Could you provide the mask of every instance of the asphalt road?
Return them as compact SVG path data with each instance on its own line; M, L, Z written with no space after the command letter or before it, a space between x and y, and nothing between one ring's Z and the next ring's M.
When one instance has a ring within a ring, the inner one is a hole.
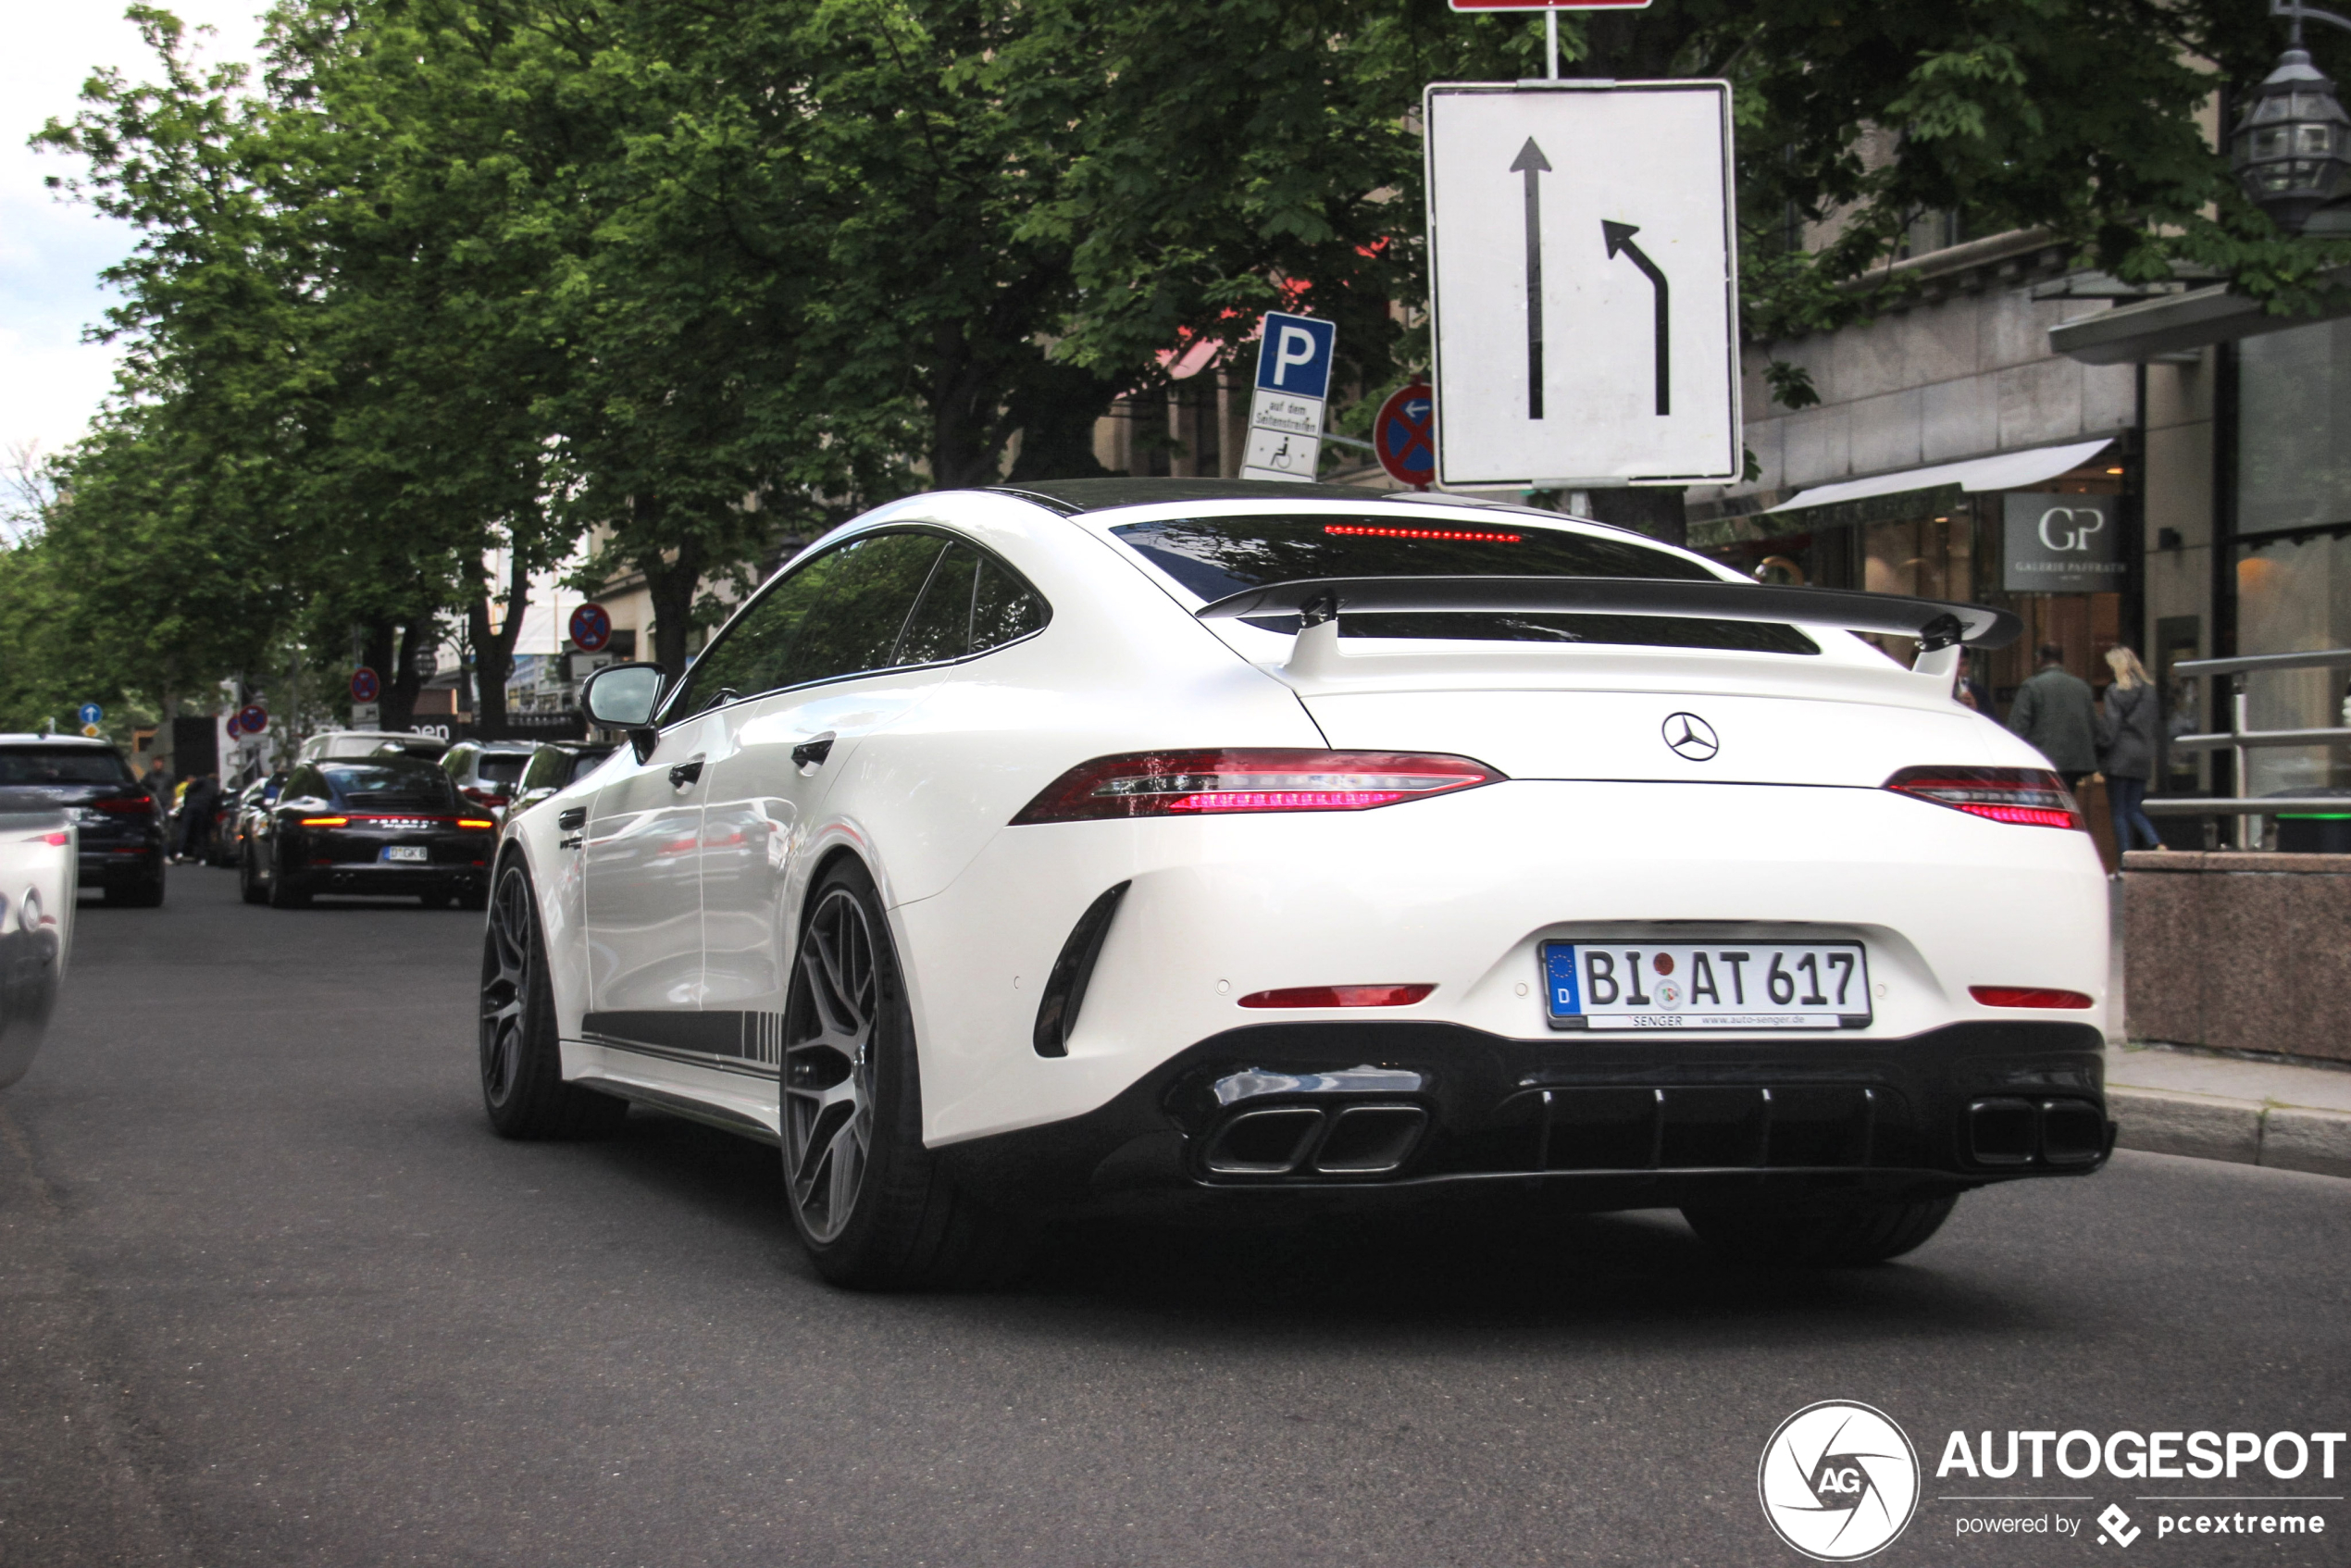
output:
M610 1142L528 1146L496 1140L478 1107L470 1017L480 916L388 904L281 912L239 904L230 872L180 869L161 911L82 908L66 1009L31 1076L0 1096L0 1564L1365 1564L1799 1563L1766 1529L1755 1491L1759 1453L1784 1417L1824 1398L1866 1400L1901 1423L1928 1467L1916 1519L1877 1562L2343 1563L2351 1507L2320 1501L2321 1537L2158 1539L2142 1494L2340 1496L2345 1481L1979 1483L1934 1474L1952 1428L2342 1430L2351 1423L2351 1181L2125 1153L2100 1176L1976 1193L1927 1248L1893 1266L1810 1276L1717 1266L1667 1213L1544 1223L1385 1223L1238 1239L1173 1231L1068 1237L1025 1286L1001 1295L880 1299L833 1292L804 1263L778 1205L772 1152L642 1111ZM2146 1529L2125 1553L2082 1535L1959 1538L1959 1516L2092 1514L2116 1500ZM2085 1503L1952 1503L1949 1493L2086 1494Z

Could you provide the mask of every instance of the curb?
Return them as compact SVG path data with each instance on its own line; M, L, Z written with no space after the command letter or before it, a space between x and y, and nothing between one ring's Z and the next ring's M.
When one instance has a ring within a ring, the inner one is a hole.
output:
M2262 1101L2108 1085L2108 1108L2119 1126L2118 1148L2230 1162L2328 1176L2351 1176L2351 1114L2287 1106Z

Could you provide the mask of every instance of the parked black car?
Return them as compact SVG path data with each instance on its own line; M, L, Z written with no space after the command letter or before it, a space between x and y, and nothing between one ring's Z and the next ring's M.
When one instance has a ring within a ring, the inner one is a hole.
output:
M165 803L154 797L111 744L93 739L23 734L0 736L0 812L68 811L79 828L79 885L103 889L107 903L155 908L164 901L166 855Z
M412 895L437 908L456 900L471 910L485 908L496 826L490 816L460 799L449 777L430 761L402 756L304 762L290 771L276 804L260 815L241 873L244 898L283 908L305 906L315 894Z
M607 743L565 740L539 742L515 787L513 802L506 813L508 820L589 774L613 753L616 747Z
M230 842L222 865L242 865L251 852L249 847L257 836L257 826L276 802L288 773L280 768L249 783L228 801L230 815L221 833Z

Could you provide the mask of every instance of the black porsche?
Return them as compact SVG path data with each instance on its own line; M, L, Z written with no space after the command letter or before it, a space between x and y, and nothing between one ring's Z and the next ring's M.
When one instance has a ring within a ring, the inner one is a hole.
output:
M261 815L240 869L244 898L281 908L304 906L316 893L416 897L433 908L455 902L476 911L487 906L488 869L496 840L496 823L459 795L447 774L429 761L403 756L305 761L289 774L274 806Z

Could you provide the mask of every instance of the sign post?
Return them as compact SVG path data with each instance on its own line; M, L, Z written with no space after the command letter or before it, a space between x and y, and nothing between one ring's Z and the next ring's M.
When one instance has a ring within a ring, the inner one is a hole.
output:
M1336 338L1334 323L1282 312L1268 312L1261 323L1258 370L1249 433L1240 478L1258 479L1312 481L1316 476Z
M1723 81L1431 84L1424 96L1438 475L1447 486L1510 484L1564 489L1736 480L1743 468L1729 85Z

